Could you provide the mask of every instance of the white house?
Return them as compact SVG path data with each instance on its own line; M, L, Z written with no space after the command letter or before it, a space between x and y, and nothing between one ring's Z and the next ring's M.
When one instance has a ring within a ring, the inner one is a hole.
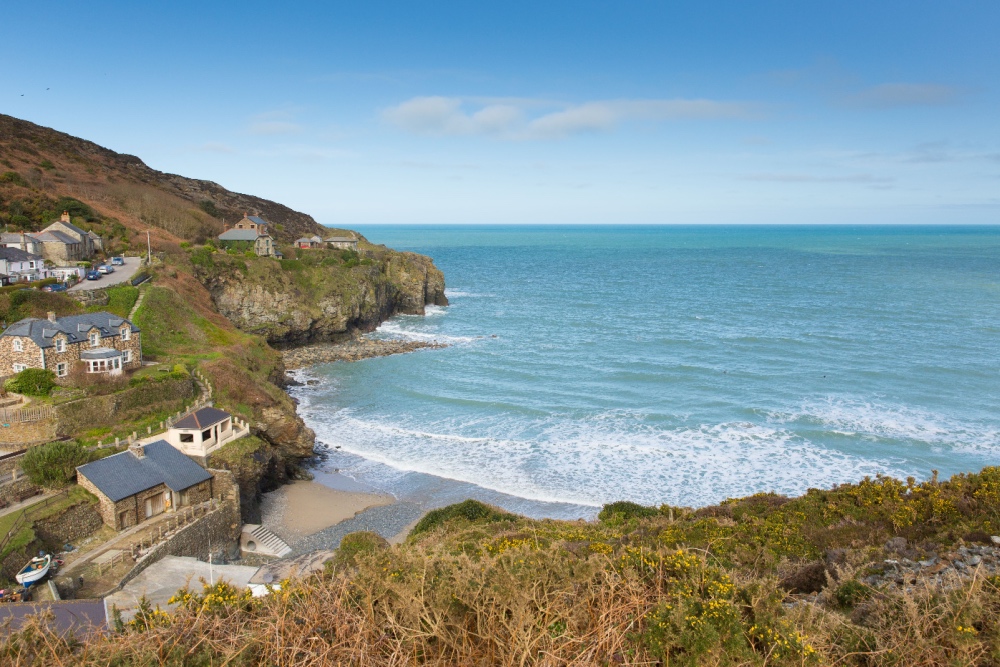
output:
M204 407L183 417L168 428L165 439L168 443L188 456L204 458L229 442L249 434L249 425L233 417L225 411L212 407Z
M11 282L18 282L40 280L49 276L42 257L14 247L0 247L0 273L9 276Z

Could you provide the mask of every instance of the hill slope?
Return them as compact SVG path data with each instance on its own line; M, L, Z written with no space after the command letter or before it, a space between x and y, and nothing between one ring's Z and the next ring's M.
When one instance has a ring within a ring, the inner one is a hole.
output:
M85 225L106 236L113 236L121 243L139 246L139 232L145 244L145 231L151 227L161 230L154 239L157 250L185 240L199 242L223 232L223 219L234 223L246 212L260 215L275 224L273 232L278 240L286 242L302 236L326 231L311 216L259 197L232 192L213 182L164 173L151 168L136 156L117 153L92 142L0 113L0 224L35 231L57 216L62 210L55 204L67 197L85 202L94 211L92 216L83 215Z

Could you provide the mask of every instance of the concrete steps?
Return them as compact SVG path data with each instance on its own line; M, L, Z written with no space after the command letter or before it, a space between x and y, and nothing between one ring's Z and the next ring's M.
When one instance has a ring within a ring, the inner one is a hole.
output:
M248 552L279 557L283 557L291 553L292 549L279 537L267 528L256 524L245 524L242 530L240 541L241 550Z

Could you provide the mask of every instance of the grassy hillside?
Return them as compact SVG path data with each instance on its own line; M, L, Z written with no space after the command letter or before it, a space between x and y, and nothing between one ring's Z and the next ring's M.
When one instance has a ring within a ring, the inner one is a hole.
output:
M85 140L0 113L0 224L11 230L36 231L68 209L75 224L103 235L115 250L145 248L147 230L152 228L154 249L170 250L183 240L200 242L223 231L223 219L233 224L246 212L262 215L274 224L273 234L283 241L325 231L309 216L268 200L229 191L215 183L168 174L151 169L137 157L117 153Z
M145 614L118 634L75 643L34 627L0 642L0 656L11 665L71 661L75 664L476 665L997 665L1000 660L1000 578L988 570L997 562L988 534L998 523L1000 468L987 468L981 473L921 484L881 478L789 499L764 493L696 511L618 503L606 507L597 523L528 520L470 501L429 514L402 545L389 548L382 540L356 533L323 575L282 584L281 591L259 600L222 585L181 593L178 612ZM907 560L900 552L916 558L937 555L941 563L972 562L963 576L943 574L959 566L915 566L898 577L885 574Z

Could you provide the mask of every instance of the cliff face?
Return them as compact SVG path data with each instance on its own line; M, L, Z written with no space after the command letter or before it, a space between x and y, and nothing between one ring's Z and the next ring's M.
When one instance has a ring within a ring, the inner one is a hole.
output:
M428 257L411 253L401 253L361 241L361 260L346 260L336 251L306 250L300 259L279 262L268 258L246 258L216 253L197 266L196 274L209 292L218 311L242 330L264 336L271 345L288 346L338 340L358 332L371 331L387 318L397 314L423 314L427 304L447 305L444 289L444 276Z

